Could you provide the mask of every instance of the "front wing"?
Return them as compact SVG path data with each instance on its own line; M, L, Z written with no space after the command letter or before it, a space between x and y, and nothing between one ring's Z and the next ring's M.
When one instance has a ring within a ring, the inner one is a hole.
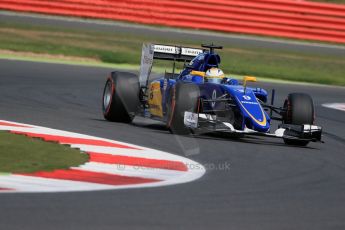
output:
M194 113L186 111L184 115L184 125L189 128L196 132L206 133L219 132L248 135L266 136L278 138L291 139L303 140L315 142L321 142L322 128L318 126L306 124L302 125L282 124L272 133L259 132L251 129L246 128L243 130L238 130L233 127L233 125L227 122L217 120L217 116L208 114L198 113Z

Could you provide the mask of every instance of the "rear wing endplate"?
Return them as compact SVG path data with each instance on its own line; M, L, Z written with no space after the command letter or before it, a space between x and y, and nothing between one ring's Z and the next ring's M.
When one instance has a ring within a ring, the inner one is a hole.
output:
M140 75L139 79L141 87L147 86L149 75L150 75L154 59L165 60L177 61L182 62L189 62L195 57L201 53L203 53L203 49L199 49L187 47L178 46L164 45L158 44L144 43L142 49L141 65L140 70Z

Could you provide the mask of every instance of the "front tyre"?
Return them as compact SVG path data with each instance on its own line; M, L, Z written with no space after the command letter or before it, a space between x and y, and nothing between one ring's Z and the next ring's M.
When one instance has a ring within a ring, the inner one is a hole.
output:
M138 108L139 104L139 82L138 77L134 74L126 72L112 72L106 82L103 93L103 101L102 106L104 118L109 121L117 122L130 123L134 118Z
M312 125L314 122L315 113L314 110L314 106L312 98L308 94L300 93L292 93L288 95L288 96L284 104L285 113L283 117L283 122L286 124L301 125L308 124ZM305 146L310 142L305 140L285 139L284 137L284 143L290 145Z
M167 125L170 131L175 134L182 135L190 134L191 130L184 125L184 115L185 111L193 112L197 112L197 110L200 94L200 90L198 86L193 84L187 83L177 83L175 87L171 89L170 98L167 110L168 112L168 121Z

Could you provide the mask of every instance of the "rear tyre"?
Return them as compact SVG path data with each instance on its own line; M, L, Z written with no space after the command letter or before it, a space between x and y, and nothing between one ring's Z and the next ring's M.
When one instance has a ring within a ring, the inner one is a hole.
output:
M184 122L184 115L185 111L194 112L198 111L197 110L200 93L200 90L198 86L193 84L183 83L177 83L175 87L171 89L170 97L170 101L167 108L168 114L168 121L167 125L171 133L182 135L191 134L191 129L185 127Z
M312 98L308 94L300 93L290 93L284 103L284 108L286 111L283 117L283 122L286 124L300 125L309 124L314 124L314 107ZM288 139L284 139L285 144L292 145L302 146L306 146L310 141L300 140Z
M104 118L109 121L117 122L130 123L134 118L138 108L139 104L139 82L138 78L135 74L124 72L112 72L109 78L107 79L103 93L103 101L102 105Z

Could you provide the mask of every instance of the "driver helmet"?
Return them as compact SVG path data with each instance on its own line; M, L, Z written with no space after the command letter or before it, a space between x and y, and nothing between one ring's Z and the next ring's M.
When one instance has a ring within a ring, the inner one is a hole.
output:
M224 78L225 77L223 71L221 69L217 68L212 68L208 70L207 70L205 74L205 82L214 83L220 84Z

